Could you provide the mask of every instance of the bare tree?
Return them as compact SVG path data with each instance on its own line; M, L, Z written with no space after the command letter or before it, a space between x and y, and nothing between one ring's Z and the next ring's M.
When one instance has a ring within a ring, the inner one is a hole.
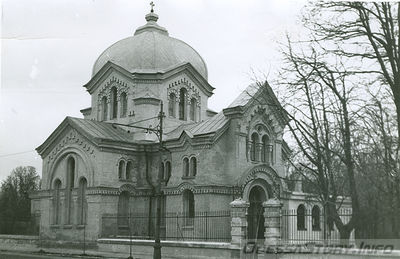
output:
M304 17L304 24L312 31L316 41L325 44L330 43L330 51L340 56L348 57L361 64L357 71L359 73L376 74L379 81L384 84L389 86L392 92L397 114L397 131L398 141L400 144L400 31L400 2L321 2L311 4L311 9Z
M355 103L356 99L352 99L352 93L356 86L347 78L352 76L353 72L347 72L340 59L336 58L333 65L326 61L332 59L324 48L316 48L312 45L295 52L290 41L283 53L286 66L283 69L280 75L280 84L286 86L290 95L285 106L291 121L288 125L289 130L299 149L300 160L298 171L303 173L304 178L313 185L324 205L325 211L331 220L333 220L339 231L343 242L348 242L352 230L357 227L360 212L359 199L356 187L352 140L355 123L352 119L357 111ZM340 197L346 194L351 197L353 214L350 220L345 223L339 214Z

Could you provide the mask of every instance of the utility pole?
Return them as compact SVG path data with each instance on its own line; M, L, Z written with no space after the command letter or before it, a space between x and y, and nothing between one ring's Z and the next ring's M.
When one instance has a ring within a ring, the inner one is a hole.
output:
M162 179L159 177L163 174L160 174L161 168L162 157L163 145L163 119L165 116L163 109L163 103L161 100L160 107L160 111L158 116L159 124L158 128L146 127L136 126L117 123L112 123L113 128L117 125L126 127L130 127L138 129L143 129L152 132L156 134L159 140L159 156L160 160L159 167L159 172L157 175L157 181L155 189L156 205L157 206L156 211L156 217L155 238L153 258L156 259L161 259L161 251L160 234L161 212L161 194L162 196L161 187L161 183ZM132 258L131 254L128 259Z
M161 249L160 238L161 204L161 181L162 181L161 177L162 173L160 172L161 168L162 158L163 142L162 144L163 126L163 119L164 115L163 108L163 102L161 101L160 111L159 116L159 128L158 132L159 144L159 156L160 160L159 167L160 169L158 173L156 191L155 195L156 197L156 219L155 238L154 251L153 258L156 259L161 259Z

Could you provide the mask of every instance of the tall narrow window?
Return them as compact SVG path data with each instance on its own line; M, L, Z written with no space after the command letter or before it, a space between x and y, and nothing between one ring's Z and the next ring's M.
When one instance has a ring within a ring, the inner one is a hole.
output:
M117 91L116 87L112 87L111 90L111 110L111 119L117 118L118 110L118 104L117 95Z
M193 192L189 190L185 190L183 193L183 211L185 219L185 225L189 225L190 226L194 224L195 210L195 203L194 196Z
M305 208L303 204L300 204L297 209L297 230L306 230L305 221Z
M125 166L125 161L121 160L119 163L118 168L118 178L120 179L124 179L125 175L124 176Z
M175 119L176 115L176 97L174 93L171 93L169 96L169 104L168 108L169 112L169 116L174 117Z
M265 134L262 138L262 142L261 157L262 162L268 163L270 162L269 155L270 157L270 152L269 137L266 135Z
M186 120L186 112L187 114L186 107L186 102L187 90L185 88L181 88L180 90L179 99L179 119L182 120Z
M69 157L67 161L67 177L66 204L66 213L67 211L66 220L66 224L72 224L72 214L73 216L72 209L72 191L74 187L75 171L75 160L73 157Z
M171 165L170 161L167 161L165 165L165 180L167 184L171 176Z
M102 99L102 119L103 121L107 120L108 112L107 102L107 98L104 96Z
M188 158L184 158L183 161L183 177L188 177L189 175L189 160Z
M195 121L196 109L196 99L194 98L191 99L190 108L190 120Z
M317 231L321 230L320 225L320 210L319 206L315 205L312 209L312 229L313 231Z
M119 228L126 228L128 227L129 219L129 210L130 212L129 205L129 194L127 191L123 191L119 196L118 203L118 211L117 224Z
M121 93L120 100L121 104L120 113L120 117L126 117L127 113L127 97L126 93Z
M258 154L257 147L259 142L259 138L257 133L253 133L251 136L251 143L250 154L250 158L252 161L256 161L258 158Z
M57 225L60 224L60 217L61 219L60 210L60 196L61 182L58 178L54 181L54 185L53 202L54 213L53 218L53 224Z
M132 162L130 161L128 161L126 165L126 171L125 178L128 180L132 180L133 176L133 171L132 173L133 169Z
M78 210L79 216L79 224L82 225L86 224L87 214L87 203L86 196L87 180L83 176L79 182L79 191L78 195L79 211Z
M274 164L274 147L271 142L270 147L270 153L269 157L271 165L272 164Z
M193 156L190 160L190 176L191 176L195 177L197 173L197 159L194 157Z

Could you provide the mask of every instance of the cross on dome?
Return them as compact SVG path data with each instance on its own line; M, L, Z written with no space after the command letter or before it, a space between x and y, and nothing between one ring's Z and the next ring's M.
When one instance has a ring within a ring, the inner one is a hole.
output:
M155 12L154 11L153 7L155 6L154 2L152 0L150 3L151 9L151 13Z

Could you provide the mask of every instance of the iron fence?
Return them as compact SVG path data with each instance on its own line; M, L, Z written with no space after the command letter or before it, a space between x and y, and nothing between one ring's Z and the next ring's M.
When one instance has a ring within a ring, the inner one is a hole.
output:
M181 213L165 213L161 218L160 236L162 240L197 241L230 242L231 238L231 218L230 211L207 211L205 212L197 212L191 216ZM124 216L112 214L106 214L102 215L101 232L101 237L106 238L121 238L144 239L154 239L154 235L156 218L154 214L150 216L145 213L131 213Z
M39 233L40 214L33 214L27 217L0 217L0 234L21 235L38 235Z
M282 244L303 244L307 243L322 244L336 244L340 243L340 234L333 221L330 221L323 211L317 214L312 212L312 210L304 210L304 213L299 214L296 209L290 210L281 210L281 224ZM352 217L352 213L351 209L340 209L338 213L344 224L348 223ZM354 230L350 236L350 240L354 239Z

